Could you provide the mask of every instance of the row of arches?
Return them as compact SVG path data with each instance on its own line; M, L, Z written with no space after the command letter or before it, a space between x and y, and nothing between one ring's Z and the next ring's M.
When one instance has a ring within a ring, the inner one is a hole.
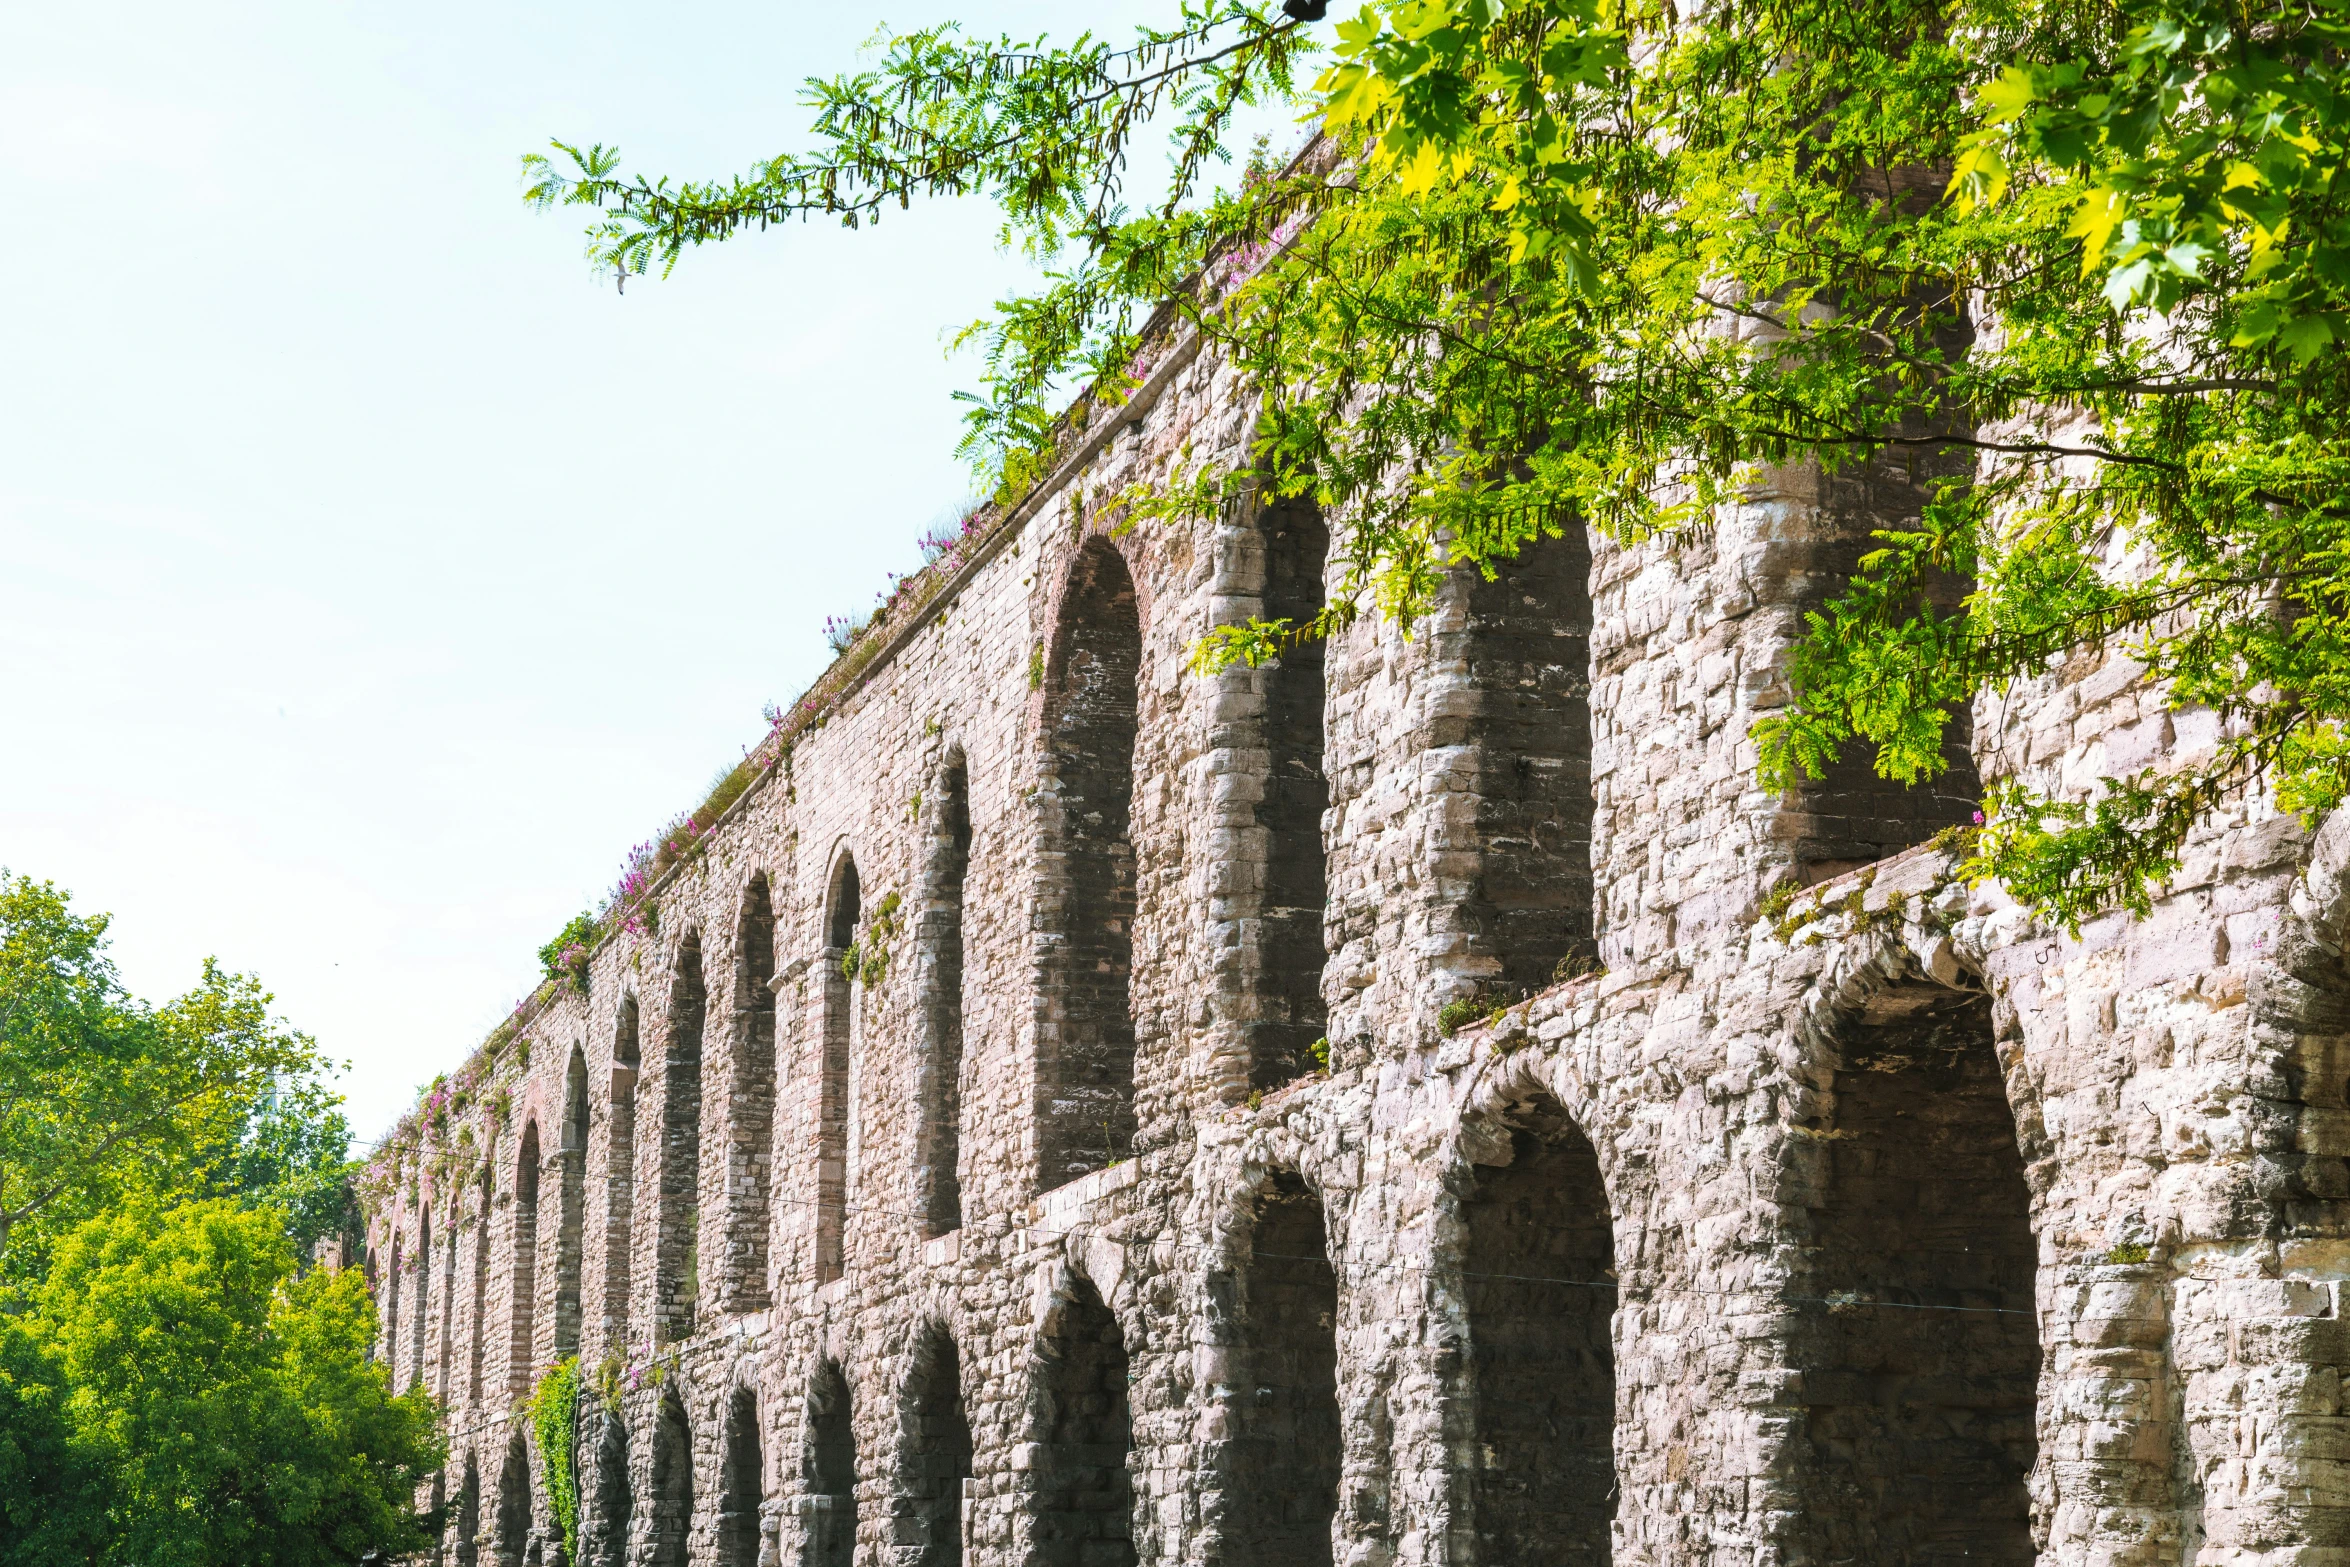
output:
M604 1342L617 1342L637 1311L657 1344L691 1335L705 1270L724 1282L720 1309L751 1312L768 1306L776 1098L775 925L771 888L760 875L747 884L736 940L727 1124L720 1139L726 1212L707 1227L700 1212L702 1075L709 988L699 933L687 931L672 955L661 1017L659 1126L637 1126L642 1014L634 992L619 999L609 1117L602 1245L585 1236L585 1066L576 1060L562 1143L564 1183L555 1256L541 1257L537 1228L537 1127L526 1126L514 1176L512 1365L527 1370L533 1328L520 1305L553 1261L558 1354L580 1342L580 1273L591 1249L603 1257ZM1130 566L1107 538L1083 542L1065 575L1042 673L1036 933L1033 1190L1047 1190L1131 1155L1135 1137L1136 1024L1131 992L1138 882L1132 820L1143 664L1141 601ZM1253 673L1262 707L1233 745L1257 759L1256 841L1233 916L1249 974L1232 1012L1249 1062L1241 1089L1269 1089L1301 1073L1327 1025L1322 991L1327 897L1324 645L1308 637ZM973 840L969 768L958 750L939 769L912 922L919 985L912 1204L928 1237L961 1227L964 888ZM857 979L841 970L867 916L857 862L846 852L833 865L823 907L812 1262L817 1283L840 1277L856 1162ZM1330 533L1310 500L1270 504L1256 519L1257 566L1236 579L1264 616L1311 624L1323 609ZM1540 644L1502 719L1472 721L1468 738L1500 757L1574 749L1552 732L1584 688L1581 640L1560 635ZM1517 859L1518 890L1479 888L1470 900L1489 945L1523 945L1514 927L1582 903L1580 931L1589 932L1589 809L1566 802L1567 825L1517 822L1529 838L1582 847L1564 882ZM632 1302L631 1262L640 1132L654 1136L652 1301ZM410 1304L419 1344L431 1304L425 1280ZM1562 567L1570 600L1584 601L1579 555ZM697 1245L706 1232L724 1256L703 1260ZM1535 942L1546 954L1571 939L1552 933ZM1558 805L1542 792L1518 817ZM1539 612L1575 618L1574 602ZM1477 647L1496 638L1471 626Z
M2039 1363L2031 1207L1985 996L1914 983L1884 991L1844 1031L1829 1083L1790 1147L1794 1272L1777 1334L1799 1406L1791 1443L1804 1510L1793 1528L1821 1560L2032 1561L2025 1478L2032 1466ZM1150 1509L1137 1510L1131 1335L1084 1273L1068 1275L1037 1328L1018 1468L976 1452L963 1354L942 1326L919 1335L896 1387L897 1443L887 1485L860 1484L853 1380L828 1359L809 1378L789 1480L777 1478L755 1397L739 1388L724 1403L713 1496L696 1504L694 1428L673 1388L652 1423L643 1497L631 1482L629 1431L615 1418L591 1433L582 1559L683 1566L698 1504L711 1508L721 1563L756 1563L767 1533L809 1567L850 1567L861 1509L881 1493L892 1560L942 1567L967 1559L975 1473L1011 1487L1025 1558L1041 1567L1120 1567L1147 1554ZM1451 1372L1457 1470L1446 1480L1462 1560L1553 1567L1606 1563L1622 1494L1614 1436L1622 1419L1614 1209L1595 1146L1547 1091L1521 1088L1481 1122L1455 1178L1459 1267L1438 1289L1455 1301L1462 1330ZM1254 1188L1235 1253L1203 1280L1215 1372L1192 1396L1215 1403L1222 1440L1196 1483L1218 1567L1330 1562L1335 1528L1378 1529L1377 1438L1344 1392L1373 1356L1345 1325L1392 1308L1392 1267L1349 1254L1319 1193L1295 1172L1274 1171ZM468 1457L453 1506L460 1563L482 1538L515 1562L529 1528L528 1463L518 1441L502 1458L496 1518L482 1535L480 1473Z
M621 1342L635 1310L657 1344L693 1334L705 1270L722 1279L721 1310L767 1307L776 1107L775 920L771 890L761 875L748 883L736 932L727 1124L711 1149L725 1162L724 1213L703 1222L702 1064L710 991L699 933L681 936L664 979L651 1203L652 1300L631 1302L642 1040L637 996L620 998L609 1103L606 1226L599 1246L585 1233L588 1102L584 1060L574 1049L562 1120L557 1213L542 1227L540 1128L526 1123L513 1168L507 1369L512 1392L528 1391L541 1271L552 1267L553 1353L573 1353L582 1340L580 1275L592 1250L603 1258L603 1342ZM1107 539L1081 545L1067 575L1043 668L1036 944L1035 1187L1050 1189L1134 1151L1136 1026L1131 989L1138 880L1133 821L1143 658L1141 606L1131 569ZM1503 985L1533 988L1593 946L1588 543L1576 531L1534 544L1493 579L1466 582L1456 630L1439 639L1438 657L1464 674L1465 700L1431 711L1423 744L1460 753L1474 814L1460 894L1444 914L1470 967ZM1252 987L1241 1016L1251 1088L1274 1087L1304 1068L1307 1048L1325 1032L1328 877L1323 821L1333 802L1323 717L1331 697L1322 643L1306 640L1254 674L1262 708L1233 744L1262 752L1253 899L1239 910ZM969 766L956 751L939 773L912 915L919 1015L912 1191L921 1226L933 1237L961 1226L964 888L973 845ZM845 853L834 864L823 911L812 1262L818 1283L840 1277L857 1162L858 979L843 966L867 916L855 858ZM1261 614L1304 622L1321 612L1330 533L1310 503L1281 502L1259 516ZM427 1323L442 1318L437 1384L452 1393L460 1227L446 1224L441 1259L427 1218L418 1231L406 1375L425 1380ZM481 1397L492 1178L483 1173L474 1281L471 1392ZM400 1358L400 1237L385 1309ZM1856 786L1832 780L1849 806ZM724 1257L703 1259L704 1236Z

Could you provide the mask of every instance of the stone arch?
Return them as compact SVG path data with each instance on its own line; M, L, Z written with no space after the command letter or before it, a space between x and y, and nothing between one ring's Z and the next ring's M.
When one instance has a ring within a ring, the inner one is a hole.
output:
M508 1441L499 1480L495 1548L499 1567L521 1567L530 1544L532 1513L529 1452L524 1434L517 1428Z
M726 1399L716 1532L719 1567L758 1567L765 1484L765 1472L757 1398L751 1387L737 1385Z
M556 1235L553 1357L559 1360L578 1354L581 1340L581 1301L585 1211L585 1181L590 1128L590 1108L584 1052L576 1043L567 1061L560 1161L560 1188Z
M581 1443L592 1467L592 1474L583 1476L581 1502L581 1553L589 1567L627 1567L634 1497L629 1471L630 1447L625 1417L618 1411L595 1406L595 1427L591 1440Z
M430 1333L432 1294L430 1283L434 1264L430 1207L428 1201L419 1207L416 1279L413 1309L414 1328L411 1345L411 1361L407 1381L412 1386L424 1383L427 1341Z
M819 960L822 1010L818 1043L816 1125L817 1186L812 1259L816 1282L821 1285L840 1277L844 1271L847 1194L850 1180L851 1102L860 986L850 958L862 916L862 885L853 851L843 845L828 876L824 918L827 941Z
M1121 1326L1090 1279L1073 1272L1046 1312L1037 1347L1039 1361L1028 1421L1034 1461L1030 1501L1034 1567L1132 1567L1139 1560L1135 1547L1135 1499L1129 1460L1133 1445L1128 1356Z
M1472 695L1431 720L1431 745L1459 748L1474 812L1474 827L1458 849L1436 855L1436 874L1459 873L1470 894L1452 913L1473 970L1507 993L1540 989L1562 975L1562 965L1589 960L1596 954L1592 785L1590 540L1586 528L1572 522L1556 537L1531 538L1489 578L1468 570L1461 632L1438 635L1439 655L1462 664Z
M651 1308L655 1341L668 1344L690 1336L694 1327L701 1272L698 1250L701 1153L702 1056L706 1000L700 930L689 927L682 935L671 964L662 1086L662 1140L656 1212L655 1287Z
M862 914L862 884L853 851L845 843L838 850L827 878L827 890L824 911L827 948L842 952L855 942L858 924Z
M645 1558L648 1567L688 1567L694 1507L694 1458L692 1430L683 1405L674 1387L661 1400L652 1435L648 1540Z
M893 1506L892 1542L904 1567L960 1567L968 1547L964 1493L973 1472L973 1440L961 1383L959 1352L947 1326L932 1320L917 1333L901 1400L897 1483Z
M1256 672L1262 691L1265 771L1255 815L1264 840L1253 983L1257 1001L1247 1030L1251 1088L1270 1090L1312 1068L1309 1050L1327 1031L1327 1008L1320 988L1328 955L1323 921L1328 894L1324 817L1331 798L1323 761L1326 715L1325 641L1317 635L1295 637L1275 660ZM1326 575L1330 535L1319 507L1310 496L1276 500L1260 513L1256 527L1264 549L1262 617L1310 628L1327 605Z
M772 1219L773 1116L776 1075L776 998L771 986L775 968L775 919L768 876L760 871L750 877L742 897L735 938L733 1052L728 1108L726 1188L728 1209L722 1297L731 1311L762 1311L769 1305L768 1242Z
M817 1363L809 1379L800 1460L801 1567L849 1567L854 1559L858 1528L856 1443L850 1387L838 1361L826 1356Z
M474 1217L473 1297L472 1302L468 1385L470 1401L479 1406L483 1393L488 1336L488 1282L492 1261L491 1244L497 1162L493 1150L487 1150L476 1190L476 1211Z
M636 1160L637 1084L641 1069L640 1008L634 992L623 992L616 1008L612 1072L609 1090L606 1166L606 1217L603 1264L603 1342L608 1350L620 1347L627 1339L630 1307Z
M453 1555L456 1567L476 1567L479 1557L481 1482L476 1455L470 1450L466 1453L455 1511L456 1542Z
M963 750L957 745L938 770L930 795L935 802L924 874L924 896L916 934L922 1037L915 1095L920 1117L916 1151L916 1205L929 1238L949 1233L961 1226L960 1143L961 1070L963 1057L964 889L972 839L968 764Z
M1079 549L1065 581L1045 673L1042 785L1037 794L1043 838L1036 899L1039 959L1035 1105L1038 1191L1053 1188L1129 1154L1133 1145L1136 1035L1129 988L1138 882L1131 821L1142 652L1141 622L1133 575L1110 542L1096 536Z
M535 1364L537 1215L541 1163L539 1133L535 1117L526 1122L516 1159L511 1223L509 1371L508 1382L510 1396L526 1396L530 1389Z
M1216 1545L1209 1559L1224 1567L1297 1567L1331 1562L1344 1454L1337 1377L1338 1274L1333 1265L1322 1196L1293 1171L1267 1171L1242 1208L1242 1243L1230 1269L1208 1279L1211 1331L1226 1350L1227 1380L1215 1390L1228 1434L1215 1458L1219 1506L1209 1509Z
M435 1376L435 1396L445 1402L454 1396L451 1380L455 1344L462 1327L462 1315L459 1309L458 1279L463 1227L461 1206L462 1190L450 1191L447 1201L445 1260L439 1296L442 1303Z
M405 1233L395 1222L389 1247L389 1263L382 1310L383 1315L385 1347L384 1359L395 1385L399 1385L399 1364L402 1351L401 1331L402 1319L402 1277L405 1260Z
M1916 978L1914 970L1877 984L1820 1026L1805 1028L1813 1087L1794 1104L1787 1184L1801 1206L1791 1214L1800 1248L1786 1353L1798 1380L1796 1453L1806 1492L1798 1547L1828 1559L1973 1560L2027 1564L2035 1559L2027 1481L2037 1456L2035 1417L2042 1358L2036 1304L2037 1245L2014 1112L1996 1050L1990 997Z
M1470 1431L1465 1472L1457 1476L1475 1563L1555 1567L1605 1567L1619 1492L1615 1470L1615 1248L1609 1193L1596 1150L1555 1096L1523 1081L1507 1087L1463 1125L1461 1296L1469 1329L1463 1392Z

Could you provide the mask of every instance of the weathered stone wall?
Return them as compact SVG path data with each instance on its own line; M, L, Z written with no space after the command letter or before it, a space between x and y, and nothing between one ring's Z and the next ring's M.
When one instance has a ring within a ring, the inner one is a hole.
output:
M1870 529L1916 503L1909 473L1782 474L1700 533L1638 545L1556 540L1492 583L1460 579L1412 635L1370 619L1273 669L1192 675L1186 650L1212 623L1313 610L1330 532L1293 505L1121 532L1104 499L1177 463L1238 461L1255 405L1230 371L1178 350L1051 483L1012 537L834 706L569 989L526 1014L471 1101L379 1156L369 1238L390 1366L449 1404L444 1562L553 1563L562 1540L520 1401L559 1356L583 1359L579 1555L592 1564L1342 1564L2317 1563L2350 1560L2341 1278L2350 1270L2350 823L2314 836L2255 801L2205 831L2150 918L2044 931L1992 890L1962 888L1930 834L1971 814L1975 776L2086 780L2214 739L2212 722L2166 712L2125 663L2076 663L1973 714L1973 748L1928 796L1888 789L1858 765L1783 799L1756 790L1749 727L1783 699L1786 649ZM1446 1036L1438 1008L1472 995L1510 1009Z

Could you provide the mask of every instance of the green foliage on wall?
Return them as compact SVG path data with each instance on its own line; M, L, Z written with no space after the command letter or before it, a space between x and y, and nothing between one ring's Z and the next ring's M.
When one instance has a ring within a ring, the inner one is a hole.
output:
M528 1407L540 1453L547 1494L563 1538L564 1560L578 1562L578 1517L577 1460L579 1416L583 1393L582 1371L577 1357L567 1357L549 1368L538 1381Z

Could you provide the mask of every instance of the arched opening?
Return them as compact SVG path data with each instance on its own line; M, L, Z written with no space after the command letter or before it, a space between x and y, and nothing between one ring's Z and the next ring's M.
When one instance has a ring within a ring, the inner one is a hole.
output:
M834 951L844 951L855 943L858 922L861 916L861 883L853 857L843 853L835 868L828 903L827 926L828 944Z
M817 1187L813 1257L816 1282L822 1285L842 1276L844 1265L846 1198L849 1172L850 1084L858 987L851 953L856 944L861 908L861 885L853 857L844 853L834 868L825 920L829 943L821 958L822 1020L818 1069L817 1142Z
M430 1333L431 1279L434 1261L429 1207L420 1211L415 1294L413 1313L414 1327L411 1339L411 1364L408 1380L412 1386L424 1382L427 1339Z
M583 1510L582 1556L595 1567L627 1567L630 1524L633 1516L633 1494L629 1473L629 1446L625 1420L618 1412L602 1412L599 1405L596 1437L592 1448L594 1476Z
M1066 586L1046 677L1044 778L1037 797L1043 816L1036 917L1042 934L1036 1094L1037 1189L1051 1189L1129 1155L1133 1138L1136 1035L1129 992L1137 886L1131 822L1141 651L1139 613L1132 575L1116 549L1097 537L1079 551Z
M917 1204L931 1238L961 1227L959 1168L960 1077L963 1048L963 901L971 838L967 765L958 750L941 775L925 880L927 892L918 939L924 1048L918 1070L917 1098L920 1110L916 1178Z
M691 1431L678 1396L672 1391L663 1399L655 1425L652 1444L651 1501L647 1567L688 1567L693 1505L693 1456Z
M436 1355L435 1396L445 1401L453 1397L451 1374L455 1343L462 1325L458 1291L458 1273L463 1225L459 1205L460 1197L452 1195L449 1204L444 1269L438 1294L442 1303L442 1318Z
M1821 1560L2030 1564L2034 1559L2025 1482L2036 1455L2034 1412L2040 1358L2034 1293L2036 1253L2023 1166L1994 1044L1990 998L1914 984L1879 994L1863 1019L1845 1029L1825 1114L1798 1142L1812 1160L1808 1295L1832 1304L1807 1307L1791 1344L1814 1474L1804 1515Z
M1330 803L1324 756L1326 692L1324 640L1310 636L1295 641L1261 671L1267 768L1256 816L1265 834L1265 866L1256 986L1259 1006L1248 1040L1252 1088L1274 1088L1311 1069L1310 1047L1327 1032L1327 1013L1321 987L1327 956L1324 927L1327 881L1323 819ZM1259 519L1266 560L1262 618L1308 627L1325 609L1329 535L1318 506L1308 497L1276 502Z
M893 1541L902 1567L960 1567L966 1550L964 1496L972 1472L973 1442L960 1384L959 1357L953 1338L935 1326L919 1340L904 1393Z
M395 1229L390 1246L388 1276L384 1291L383 1315L385 1348L384 1359L396 1387L401 1382L401 1362L404 1346L401 1336L402 1320L402 1291L405 1257L404 1232Z
M716 1524L719 1567L758 1567L764 1470L755 1397L748 1389L738 1389L729 1401L725 1432L719 1508Z
M623 994L618 1008L608 1126L606 1232L604 1238L603 1343L608 1349L621 1345L627 1337L631 1290L632 1230L634 1220L636 1085L641 1066L638 999L632 994Z
M663 1063L661 1177L658 1195L653 1322L656 1342L669 1343L691 1336L699 1290L698 1237L702 1083L701 1079L705 992L699 933L688 932L681 942L671 971L665 1059Z
M500 1567L520 1567L530 1543L532 1512L528 1451L524 1436L518 1431L510 1438L500 1474L496 1536L496 1546Z
M516 1167L513 1210L513 1244L511 1274L511 1329L509 1341L509 1389L511 1396L525 1396L530 1390L535 1361L537 1212L540 1168L540 1143L536 1122L526 1123Z
M486 1156L477 1190L477 1209L474 1220L475 1235L469 1364L469 1398L476 1406L482 1400L487 1343L487 1287L491 1264L491 1234L494 1206L495 1158Z
M724 1296L729 1309L741 1312L764 1310L769 1303L768 1274L775 1069L774 920L767 877L762 873L749 879L736 934L734 1051L729 1113L726 1191L729 1195Z
M1459 866L1474 890L1457 917L1474 969L1507 993L1538 989L1596 956L1592 839L1589 541L1585 528L1571 524L1560 537L1532 539L1488 581L1472 572L1458 657L1466 663L1471 699L1431 723L1434 744L1467 747L1474 808L1474 863Z
M1612 1220L1595 1150L1555 1101L1538 1095L1511 1107L1481 1146L1472 1188L1462 1206L1466 1240L1463 1285L1469 1320L1469 1376L1475 1435L1468 1477L1476 1563L1532 1567L1605 1567L1617 1499L1613 1450L1615 1387L1612 1328L1616 1300Z
M456 1541L453 1555L457 1567L476 1567L479 1557L481 1481L475 1456L469 1451L465 1460L456 1509Z
M1248 1256L1236 1280L1228 1274L1210 1284L1222 1337L1232 1345L1230 1384L1222 1390L1230 1433L1219 1464L1222 1496L1221 1561L1227 1567L1277 1567L1330 1562L1343 1455L1337 1394L1337 1280L1329 1259L1321 1198L1292 1173L1275 1175L1256 1206Z
M556 1238L553 1359L560 1360L579 1353L581 1333L581 1279L584 1247L585 1185L590 1120L585 1053L575 1044L567 1064L562 1128L559 1209Z
M856 1453L850 1391L838 1364L827 1360L819 1367L808 1394L808 1427L801 1465L805 1533L802 1558L805 1567L851 1567L857 1532Z
M1035 1561L1039 1567L1133 1567L1138 1558L1133 1543L1133 1490L1127 1461L1132 1445L1128 1361L1120 1326L1090 1281L1078 1277L1069 1295L1057 1300L1048 1315L1040 1345L1042 1360L1036 1423L1041 1438L1034 1463Z

